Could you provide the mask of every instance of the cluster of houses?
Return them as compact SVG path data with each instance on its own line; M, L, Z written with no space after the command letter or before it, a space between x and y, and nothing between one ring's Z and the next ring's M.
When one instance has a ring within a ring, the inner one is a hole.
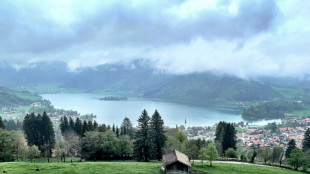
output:
M277 132L272 132L272 130L265 128L265 125L255 126L251 125L247 125L235 124L236 128L243 131L237 133L237 141L242 142L245 146L249 148L254 146L259 147L269 147L280 146L285 148L288 142L292 139L296 140L296 146L300 148L302 147L302 141L304 138L304 134L307 129L310 128L310 118L292 117L287 117L284 119L282 119L281 123L278 124ZM208 126L204 127L199 127L201 128L193 127L188 127L186 130L189 139L199 139L210 140L212 141L215 137L215 132L216 126L209 127ZM292 126L292 122L293 123L298 126Z
M31 109L28 111L21 110L10 107L2 107L0 110L0 115L3 114L5 114L6 115L5 119L10 120L20 120L24 119L25 116L31 112L36 110L34 109L37 107L41 107L44 105L40 102L35 102L30 105L32 109ZM80 118L81 120L86 119L91 119L95 117L97 117L96 116L92 114L82 115L75 112L63 110L58 110L56 109L52 112L47 112L47 114L50 118L53 124L58 124L60 123L60 119L62 116L66 116L70 117L75 120L76 118Z

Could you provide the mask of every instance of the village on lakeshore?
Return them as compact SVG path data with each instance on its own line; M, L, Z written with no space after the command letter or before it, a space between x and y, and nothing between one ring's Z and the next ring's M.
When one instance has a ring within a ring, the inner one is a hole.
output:
M248 149L254 146L262 148L265 147L271 147L279 146L286 149L286 146L291 139L294 139L296 142L296 147L301 148L302 146L302 142L304 138L304 134L309 127L310 129L310 118L299 117L291 115L286 114L285 118L281 119L281 123L270 123L267 125L260 125L250 124L243 122L235 123L235 127L237 131L237 141L242 143ZM213 141L215 137L216 124L215 126L196 127L194 126L190 127L185 120L185 124L178 128L187 134L188 139L199 139L209 141Z
M280 122L269 123L269 125L255 125L255 122L250 124L247 122L242 121L234 124L237 131L237 141L242 142L245 146L245 148L250 148L254 145L258 147L271 147L280 146L285 149L287 144L293 138L296 142L296 147L301 148L302 146L302 141L304 138L304 134L307 129L310 128L310 118L306 117L295 116L291 114L285 114ZM185 124L178 127L178 128L187 135L188 139L199 139L209 141L213 141L215 137L215 130L217 125L200 127L201 126L192 126L185 120ZM61 117L65 116L70 117L74 120L78 118L82 120L92 120L96 118L96 115L90 114L82 115L75 111L69 111L61 109L53 109L52 112L48 112L46 113L50 118L54 125L59 125ZM3 119L18 121L16 120L22 120L29 112L22 111L14 109L7 107L2 107L0 111L8 116ZM35 108L41 107L44 105L40 102L35 102L31 104L31 106L35 112ZM16 113L21 113L18 115L14 114Z

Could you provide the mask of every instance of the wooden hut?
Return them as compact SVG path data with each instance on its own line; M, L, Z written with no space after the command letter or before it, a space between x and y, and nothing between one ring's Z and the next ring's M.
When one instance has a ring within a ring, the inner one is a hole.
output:
M168 153L163 155L163 166L165 173L171 174L172 173L188 173L189 169L189 167L191 167L188 156L176 150L174 150Z

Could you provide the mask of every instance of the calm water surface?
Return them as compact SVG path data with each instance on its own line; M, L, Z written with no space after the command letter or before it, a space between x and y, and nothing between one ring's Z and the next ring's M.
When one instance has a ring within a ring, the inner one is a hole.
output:
M188 104L177 103L164 100L160 100L141 98L130 98L126 101L100 101L99 98L111 95L101 95L89 93L61 93L57 94L43 94L42 97L51 101L54 106L59 109L75 110L82 114L92 113L97 115L96 121L100 123L120 125L125 116L129 117L135 126L138 118L140 116L143 109L147 110L150 116L154 113L155 109L158 110L167 126L183 125L186 117L188 127L189 126L201 126L212 125L217 122L221 121L234 122L238 122L243 120L241 116L242 108L235 106L219 104L215 104L203 106L199 106Z

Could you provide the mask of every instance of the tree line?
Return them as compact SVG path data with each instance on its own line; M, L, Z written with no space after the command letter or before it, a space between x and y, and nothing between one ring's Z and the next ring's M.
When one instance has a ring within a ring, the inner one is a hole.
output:
M245 108L242 114L242 117L247 120L254 120L267 119L265 118L272 119L277 119L282 118L284 117L284 113L288 113L293 111L296 110L302 110L306 108L303 105L303 104L297 102L281 101L271 101L273 102L269 102L261 103L255 106L251 106L247 108Z
M278 146L272 147L261 147L257 145L252 145L249 149L245 143L236 141L236 131L233 123L221 122L216 127L214 140L188 139L184 130L180 130L178 127L174 128L165 127L164 122L157 109L150 118L146 110L143 110L138 120L138 126L134 128L129 118L125 117L120 127L113 125L97 124L96 121L83 121L78 118L74 120L69 117L62 117L58 128L54 133L54 128L51 121L45 112L41 115L30 114L25 116L23 124L23 131L7 131L5 125L0 116L0 161L10 161L30 159L31 161L38 157L43 157L49 159L53 155L65 162L67 158L74 159L74 158L92 160L116 160L135 159L139 161L160 160L163 154L175 149L187 154L190 160L199 159L203 162L206 160L210 161L211 166L213 161L220 157L235 158L236 160L252 162L261 162L265 164L274 164L282 166L284 163L291 166L296 170L301 168L306 171L310 166L310 128L305 132L301 150L296 147L296 143L293 139L288 143L286 148Z
M103 160L120 159L136 159L140 161L148 161L152 159L161 160L163 153L163 148L165 145L166 138L164 128L164 122L156 109L153 115L149 118L147 111L143 110L138 122L138 126L135 131L129 118L125 117L120 127L113 125L98 124L96 121L88 121L84 120L83 122L77 117L75 121L72 118L62 117L59 125L61 133L60 141L56 142L56 148L57 156L61 157L61 160L65 160L65 156L76 157L92 160L98 160L105 159Z

